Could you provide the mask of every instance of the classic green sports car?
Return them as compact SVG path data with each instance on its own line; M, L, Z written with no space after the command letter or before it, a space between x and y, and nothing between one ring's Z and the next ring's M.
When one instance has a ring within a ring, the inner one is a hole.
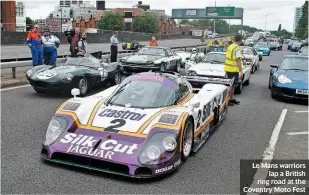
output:
M53 92L70 93L73 88L78 88L80 91L80 95L84 97L91 87L97 86L104 83L109 83L113 85L119 84L122 78L118 62L110 63L103 63L102 60L98 59L89 54L84 55L80 55L77 57L68 57L66 62L57 66L43 65L36 66L30 69L26 72L26 76L30 84L36 92L40 93L47 92Z

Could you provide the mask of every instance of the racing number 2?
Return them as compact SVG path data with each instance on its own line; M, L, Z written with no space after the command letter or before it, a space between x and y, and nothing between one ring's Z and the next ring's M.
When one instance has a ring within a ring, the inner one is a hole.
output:
M125 125L126 123L126 121L122 119L115 119L113 120L109 123L114 124L114 125L109 126L105 128L105 132L106 131L117 133L119 130L120 129L116 129L114 128L119 128Z
M204 123L206 119L210 114L210 105L209 103L205 105L204 105L202 110L199 110L198 112L197 123L197 127L195 128L199 128L201 125L201 123Z

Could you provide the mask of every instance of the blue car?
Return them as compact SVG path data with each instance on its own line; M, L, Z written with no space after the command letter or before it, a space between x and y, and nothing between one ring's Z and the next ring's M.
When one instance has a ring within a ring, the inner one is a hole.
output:
M261 51L263 54L263 56L269 56L271 52L271 50L269 44L266 42L260 42L255 45L255 49L258 51Z
M277 99L285 98L290 99L303 99L307 100L308 98L308 56L292 55L285 55L279 65L270 65L271 69L270 71L269 84L269 89L271 89L271 94L272 98Z

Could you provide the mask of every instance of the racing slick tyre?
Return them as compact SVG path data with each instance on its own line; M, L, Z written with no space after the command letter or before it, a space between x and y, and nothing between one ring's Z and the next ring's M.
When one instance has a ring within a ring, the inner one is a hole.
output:
M88 82L86 78L84 77L82 77L78 82L78 88L80 91L80 95L81 97L85 96L88 90Z
M117 72L116 72L113 79L111 79L110 84L113 85L117 85L121 83L122 79L122 75L120 71L119 71Z
M250 84L250 78L249 76L248 81L247 79L244 83L245 86L246 84L246 86Z
M243 83L244 82L240 82L240 83L235 89L235 94L241 94L242 93Z
M270 86L271 80L269 77L268 89L271 89L271 84Z
M277 99L278 97L278 96L275 91L274 87L271 87L271 96L273 99Z
M180 72L181 64L179 61L176 61L175 72L179 73Z
M193 148L194 133L193 128L194 128L193 121L189 118L187 118L187 119L184 126L182 137L182 146L181 157L182 161L183 161L187 160L191 153Z

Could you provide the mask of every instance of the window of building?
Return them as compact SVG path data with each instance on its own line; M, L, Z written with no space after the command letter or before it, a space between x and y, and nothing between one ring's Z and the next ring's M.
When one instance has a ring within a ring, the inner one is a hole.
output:
M124 13L124 17L128 18L132 18L133 16L133 12L131 11L125 11Z

